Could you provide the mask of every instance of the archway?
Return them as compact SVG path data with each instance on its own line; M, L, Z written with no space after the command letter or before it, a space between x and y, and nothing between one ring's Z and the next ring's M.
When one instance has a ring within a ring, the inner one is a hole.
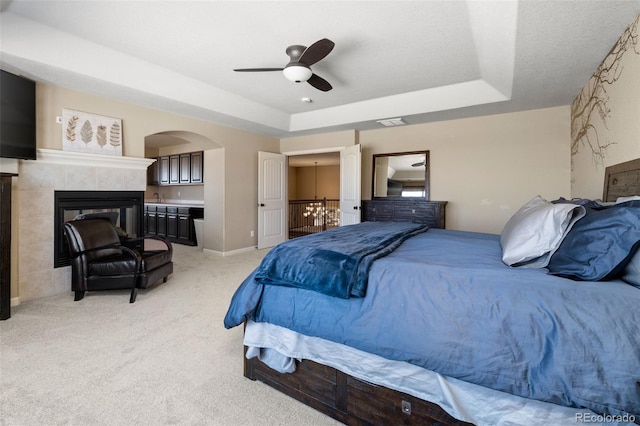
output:
M204 209L204 234L203 249L222 253L224 245L224 149L222 145L206 136L193 132L181 130L173 130L155 133L145 136L145 158L155 158L192 152L203 151L203 180L202 184L147 185L145 200L152 200L159 198L164 202L178 205L182 204L195 206L202 205Z

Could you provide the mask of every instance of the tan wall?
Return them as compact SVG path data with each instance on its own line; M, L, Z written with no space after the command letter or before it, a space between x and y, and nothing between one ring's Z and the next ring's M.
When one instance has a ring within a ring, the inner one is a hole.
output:
M37 138L38 148L62 150L62 126L56 123L56 117L61 116L63 107L123 119L123 155L138 158L157 155L158 150L145 150L145 137L157 133L172 131L186 132L197 136L199 148L205 150L205 185L202 189L205 202L205 248L224 253L256 246L257 238L249 234L256 228L257 218L257 178L257 154L259 150L275 152L279 151L279 140L274 138L198 120L94 96L38 82L36 88ZM20 280L25 287L25 300L47 294L34 289L20 279L19 253L24 252L19 237L12 239L12 298L20 298ZM42 258L42 263L49 262L53 270L53 254L47 251ZM20 229L19 214L13 213L12 229ZM20 199L20 176L14 182L17 195L16 201ZM2 168L14 167L15 161L8 165L3 161ZM38 168L38 161L25 164ZM52 189L49 199L53 199Z
M219 185L207 185L208 182L214 182L223 180L226 172L225 161L225 149L212 149L204 152L204 177L206 191L204 193L205 212L204 223L204 247L217 252L224 252L225 226L226 222L225 213L225 204L219 200L225 200L225 195L226 191L225 186ZM255 223L257 223L257 210ZM238 185L233 185L234 188Z
M149 185L145 192L145 200L151 202L155 201L156 199L155 193L159 194L164 201L170 203L199 203L204 201L205 187L204 185L167 185L163 186Z
M206 230L205 245L216 251L227 252L254 246L257 238L249 236L257 223L257 152L261 150L273 152L301 152L350 146L359 142L362 146L362 199L370 199L372 154L429 149L432 166L430 174L432 199L449 201L447 212L447 228L499 233L507 219L526 201L538 194L549 199L570 195L570 107L562 107L360 132L355 130L289 138L280 140L184 117L104 99L43 84L38 84L38 142L40 148L61 149L61 129L54 119L66 108L123 118L124 155L145 157L144 139L146 135L174 130L184 130L201 135L211 141L211 148L205 152L205 184L203 197L206 204Z
M569 106L561 107L514 113L358 132L338 132L321 135L295 137L281 140L282 152L294 152L352 145L359 142L362 146L362 199L371 199L372 171L373 154L425 150L429 150L432 167L430 173L432 200L447 201L447 228L494 233L500 233L508 218L522 205L536 195L551 199L570 196L570 161Z
M560 107L523 112L488 116L360 132L359 139L362 146L362 199L371 199L372 154L422 150L429 150L431 163L430 178L431 200L448 201L446 213L447 228L494 233L500 233L506 221L522 204L537 195L550 199L569 196L570 157L569 148L569 107Z
M640 44L638 37L639 14L622 35L613 51L620 54L609 54L594 73L572 105L572 187L571 196L578 198L600 199L603 195L605 167L640 158ZM600 115L596 105L603 107L609 113ZM597 77L601 77L606 83L598 83ZM590 129L586 134L580 131L584 129Z
M300 152L345 147L360 143L362 147L362 199L371 199L372 154L429 149L431 162L430 179L431 200L447 200L447 228L499 233L507 219L525 202L537 194L549 199L561 196L596 198L601 197L604 172L606 166L640 157L640 66L640 48L637 44L638 25L638 16L622 37L624 54L618 58L621 71L613 84L607 86L605 99L608 111L604 121L595 115L590 123L600 136L599 144L607 148L597 152L585 139L570 139L571 112L569 106L361 132L352 130L316 135L277 139L185 117L72 91L42 83L37 83L37 147L60 150L62 146L61 128L56 119L67 108L123 119L123 155L134 157L155 156L160 150L146 150L144 140L146 136L167 131L184 131L199 135L200 146L205 152L205 184L202 195L205 202L205 246L222 253L254 246L258 240L250 235L257 225L257 151ZM12 298L17 294L17 253L21 250L19 238L12 238ZM12 213L12 230L19 230L18 214ZM14 188L20 201L20 177L14 179ZM2 169L15 169L15 162L2 161ZM616 59L609 57L602 62L606 66Z
M285 153L304 151L324 150L341 147L343 148L357 144L358 138L356 129L344 131L286 138L280 140L280 152Z
M231 251L257 245L256 237L250 237L250 231L255 229L257 221L257 184L247 185L247 182L257 182L257 154L259 150L275 152L279 151L279 140L274 138L198 120L98 97L45 84L37 84L38 148L61 149L62 143L60 125L55 122L55 117L61 115L63 108L69 108L123 119L123 152L125 156L145 157L144 140L146 136L162 132L183 131L203 136L199 146L203 149L225 148L225 174L222 183L219 178L205 182L204 192L212 190L217 194L227 193L228 199L210 200L211 204L224 205L227 229L224 236L218 236L223 242L221 251ZM211 188L217 185L224 185L224 191ZM206 146L204 141L208 140L210 146Z
M288 167L288 200L293 200L297 199L297 179L296 172L297 168L293 167Z
M290 184L294 179L296 189L291 199L292 191L289 192L291 200L306 200L321 199L325 198L330 199L339 199L340 195L340 166L317 166L317 189L316 186L316 167L297 167L288 169L295 173L295 177L289 179Z

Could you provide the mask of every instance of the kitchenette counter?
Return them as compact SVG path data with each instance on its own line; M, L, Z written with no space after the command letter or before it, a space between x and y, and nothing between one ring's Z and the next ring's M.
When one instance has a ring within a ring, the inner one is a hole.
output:
M146 200L144 202L145 205L156 206L165 206L169 207L170 206L183 207L200 208L204 208L204 202L186 200L183 202L176 202L170 201L158 203L158 202L154 200L150 201Z

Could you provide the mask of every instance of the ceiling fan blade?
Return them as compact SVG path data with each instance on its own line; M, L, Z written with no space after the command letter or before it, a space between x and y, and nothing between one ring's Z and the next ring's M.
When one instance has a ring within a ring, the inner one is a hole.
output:
M319 90L326 92L331 90L332 88L331 84L329 82L315 74L312 74L312 75L307 82L314 87Z
M308 66L311 66L325 57L331 52L335 45L335 43L328 39L324 38L314 43L310 47L306 48L298 60L298 62L302 63Z
M281 71L285 68L247 68L243 69L234 69L234 71L239 72L260 72L277 71Z

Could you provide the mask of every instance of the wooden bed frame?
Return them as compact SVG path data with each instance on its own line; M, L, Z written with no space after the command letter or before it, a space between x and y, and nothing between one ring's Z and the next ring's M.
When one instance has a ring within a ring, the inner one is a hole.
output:
M428 402L407 394L362 381L333 368L308 360L296 361L296 372L282 374L267 366L256 358L248 359L244 358L244 376L253 380L258 380L303 403L343 423L351 425L388 424L419 425L470 425L452 417L435 404Z
M615 165L606 167L605 172L603 199L604 202L614 202L619 197L634 195L640 195L640 159L637 159Z
M248 359L244 358L244 376L252 380L258 380L345 424L355 425L390 424L419 425L470 425L452 417L436 404L381 386L362 381L333 368L308 360L296 361L296 372L288 374L279 373L267 366L256 358ZM604 201L614 201L618 196L640 195L640 159L605 168Z

